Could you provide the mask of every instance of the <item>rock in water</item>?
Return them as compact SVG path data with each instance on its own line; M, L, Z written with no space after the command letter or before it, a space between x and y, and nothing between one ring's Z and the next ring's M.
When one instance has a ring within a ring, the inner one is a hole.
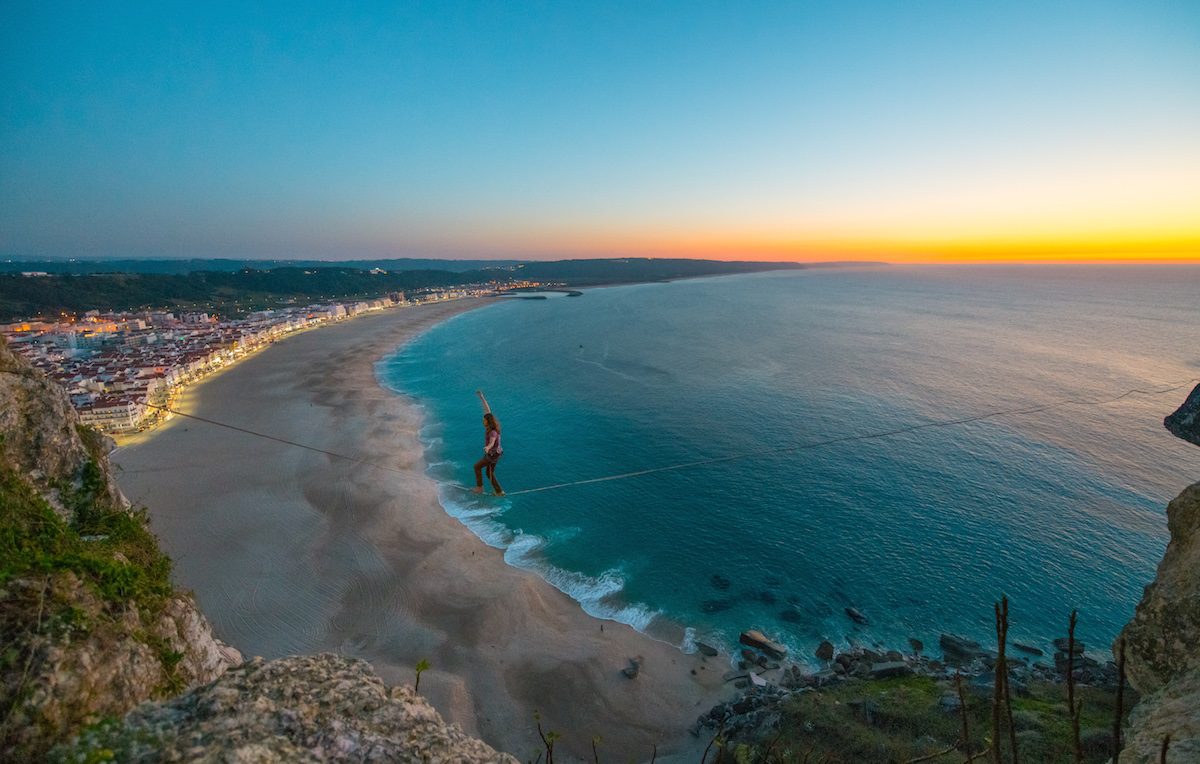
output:
M845 607L845 612L852 620L861 625L868 625L869 619L862 613L854 607Z
M1072 646L1068 637L1061 637L1053 640L1053 644L1058 651L1065 653L1068 651L1068 647L1073 647L1072 651L1076 655L1082 655L1086 650L1083 642L1076 640Z
M939 643L946 662L954 664L969 663L978 658L986 657L989 653L977 642L959 636L947 634L940 634Z
M698 651L703 655L707 657L714 657L718 655L718 650L714 647L702 642L697 641L695 644Z
M1164 425L1172 434L1193 444L1200 445L1200 385L1197 385L1182 405L1174 412L1164 419Z
M916 638L909 637L909 642L910 646L914 653L919 655L924 649L924 645L922 641Z
M1038 656L1044 656L1044 651L1039 648L1019 642L1013 642L1012 645L1015 649L1026 653Z
M815 653L816 657L824 661L829 661L833 659L835 650L834 646L829 640L824 640L819 645Z
M787 648L780 644L769 639L761 632L757 630L749 630L742 633L739 638L739 642L742 644L760 651L769 657L778 660L784 658L787 652Z

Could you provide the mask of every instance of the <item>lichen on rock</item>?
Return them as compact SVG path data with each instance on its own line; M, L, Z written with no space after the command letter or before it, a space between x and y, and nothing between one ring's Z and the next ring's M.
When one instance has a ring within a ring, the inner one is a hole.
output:
M365 761L482 764L490 761L517 764L517 760L465 734L459 727L445 723L430 705L408 686L386 687L365 661L329 654L285 658L269 662L257 659L224 673L218 680L164 703L148 703L132 711L123 721L98 725L52 754L57 762L91 761L98 752L111 753L113 760L128 762L148 761L361 762Z

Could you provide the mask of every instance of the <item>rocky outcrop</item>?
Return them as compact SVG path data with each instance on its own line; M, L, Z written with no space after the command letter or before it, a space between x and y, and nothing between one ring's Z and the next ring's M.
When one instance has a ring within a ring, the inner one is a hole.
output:
M1160 760L1161 747L1168 734L1171 738L1166 761L1170 764L1200 763L1200 670L1193 670L1167 683L1161 690L1141 700L1131 713L1125 744L1119 760L1120 764L1157 764Z
M210 681L241 660L240 653L215 639L210 626L188 595L172 589L169 578L170 561L161 553L141 514L132 511L110 476L105 440L82 426L63 391L19 358L0 340L0 525L5 531L0 611L0 760L37 760L48 747L103 717L121 716L137 704Z
M1167 762L1200 761L1200 482L1190 486L1168 505L1167 514L1170 540L1153 582L1147 586L1133 618L1125 627L1113 649L1117 653L1121 639L1125 640L1127 673L1130 683L1144 696L1132 714L1126 746L1120 757L1121 764L1159 761L1159 751L1165 735L1172 736ZM1164 420L1169 431L1200 446L1200 387L1196 387L1182 407Z
M1197 385L1179 409L1165 418L1164 425L1171 433L1193 444L1200 445L1200 385Z
M210 625L189 596L171 587L169 562L146 527L144 514L130 508L110 476L106 441L81 425L63 392L9 351L0 338L0 528L5 532L0 592L0 761L43 761L47 756L62 761L178 761L277 762L308 761L517 762L445 723L428 704L407 687L386 688L365 662L327 655L242 664L241 653L214 638Z
M241 663L241 654L213 638L210 626L188 597L180 596L168 601L157 623L146 624L138 607L128 606L116 611L70 573L38 582L21 578L5 587L16 597L27 594L52 602L69 603L74 623L29 632L22 650L27 656L29 672L19 697L4 720L5 750L32 753L90 723L105 717L120 716L141 701L163 695L173 689L212 681L231 665Z
M1142 693L1152 693L1164 686L1171 679L1200 666L1200 482L1187 488L1168 505L1167 516L1171 538L1154 580L1146 589L1133 617L1120 635L1126 640L1127 674L1131 683Z
M63 493L77 487L84 481L89 465L94 463L103 475L103 489L112 503L126 504L115 482L108 478L107 445L103 436L83 430L90 442L82 439L78 416L67 397L58 386L13 353L4 341L0 339L0 432L0 457L24 475L61 517L70 520Z
M446 724L428 703L407 686L386 687L365 661L327 654L266 661L256 660L226 672L219 680L165 703L147 704L131 712L122 722L91 730L54 754L59 761L87 761L98 751L111 751L116 761L351 762L445 762L517 764L517 760L471 738L455 725Z

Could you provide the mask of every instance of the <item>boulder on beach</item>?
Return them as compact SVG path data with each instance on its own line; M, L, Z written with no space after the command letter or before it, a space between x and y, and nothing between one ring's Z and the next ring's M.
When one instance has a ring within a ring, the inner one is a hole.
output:
M769 657L778 660L784 658L787 652L786 647L768 638L758 630L743 631L739 638L739 642L742 644L760 651Z
M875 663L871 665L870 674L873 679L880 679L894 677L907 676L912 674L913 670L908 664L902 661L888 661Z
M718 655L718 650L714 647L703 642L697 641L695 644L698 651L705 657L714 657Z
M635 658L629 658L629 664L626 668L622 669L622 673L629 679L633 679L638 678L644 658L640 655Z

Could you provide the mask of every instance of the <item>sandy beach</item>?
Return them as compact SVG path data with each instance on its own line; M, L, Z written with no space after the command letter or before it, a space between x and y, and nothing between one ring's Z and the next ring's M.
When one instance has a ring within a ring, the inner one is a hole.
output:
M369 660L387 683L413 682L415 663L426 658L433 667L422 675L420 689L446 718L501 750L529 760L541 749L533 716L540 711L543 727L563 734L555 753L590 759L591 738L600 735L602 760L647 760L657 744L660 760L693 760L696 742L685 729L716 700L727 661L689 655L617 623L599 621L534 574L505 565L501 551L486 546L440 507L434 484L424 473L419 408L379 386L373 365L416 333L485 301L461 300L375 314L290 337L189 389L178 402L182 411L360 459L341 459L178 416L113 453L123 491L150 510L154 530L176 562L176 582L193 591L219 636L250 656L274 657L331 650ZM631 656L644 657L642 674L632 681L619 673ZM380 469L364 462L386 462L393 470Z

